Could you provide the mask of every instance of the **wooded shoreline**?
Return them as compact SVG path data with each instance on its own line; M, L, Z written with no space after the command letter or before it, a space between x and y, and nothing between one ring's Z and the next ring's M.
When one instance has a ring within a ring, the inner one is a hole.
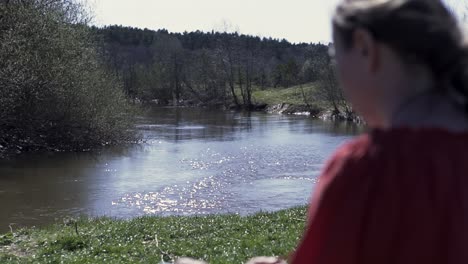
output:
M0 158L27 152L87 151L105 146L139 141L132 131L138 110L132 102L157 102L164 105L222 107L226 109L259 111L265 109L269 112L300 114L333 119L349 119L353 111L346 103L337 82L335 66L328 54L328 45L317 43L291 43L286 40L246 35L227 29L223 32L194 32L172 33L165 29L154 30L115 26L108 26L101 28L90 26L89 13L80 3L73 0L54 1L38 0L13 0L0 3L0 43L0 74Z

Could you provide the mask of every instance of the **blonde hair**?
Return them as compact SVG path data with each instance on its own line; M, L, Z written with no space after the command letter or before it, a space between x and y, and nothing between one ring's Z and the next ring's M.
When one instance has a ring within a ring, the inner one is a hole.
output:
M457 102L463 105L468 113L468 48L464 34L454 14L439 0L343 0L337 7L333 19L333 27L340 41L344 44L345 48L351 48L353 41L353 33L355 29L360 28L367 30L376 40L386 44L398 53L407 63L423 64L428 66L437 82L435 86L440 91L456 94L455 98Z

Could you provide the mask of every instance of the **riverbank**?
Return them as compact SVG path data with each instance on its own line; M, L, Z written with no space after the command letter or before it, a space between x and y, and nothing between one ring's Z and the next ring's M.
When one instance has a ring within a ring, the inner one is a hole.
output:
M126 221L105 218L91 219L67 220L63 223L43 228L31 228L16 230L0 236L0 263L112 263L158 263L162 260L170 262L180 256L187 256L199 259L203 259L211 263L242 263L253 256L280 256L287 255L297 244L304 228L306 212L306 207L299 207L272 213L260 213L250 216L243 217L236 215L218 215L198 217L144 217Z
M315 108L311 107L307 105L297 105L285 103L279 103L281 104L270 105L266 105L263 111L264 111L270 114L276 114L299 115L310 116L316 118L326 121L338 121L351 122L357 124L364 124L365 122L361 117L357 115L353 112L350 113L342 112L337 113L331 109Z
M8 160L22 154L31 153L55 153L86 152L104 149L109 146L122 145L131 145L138 144L140 140L139 136L130 133L130 129L128 131L124 131L126 135L121 136L121 139L108 139L106 142L105 138L98 142L93 142L93 144L75 146L71 146L64 143L62 144L51 144L42 141L28 140L21 140L9 142L5 140L0 139L0 160Z
M316 84L312 84L302 86L295 86L287 88L279 88L262 90L258 90L253 93L253 97L256 104L256 109L272 114L303 115L324 120L337 121L346 121L358 124L365 124L364 120L353 112L349 113L345 111L337 112L332 109L327 103L318 101L312 102L305 104L303 94L310 94L316 92Z
M171 107L198 107L237 111L265 112L269 114L301 115L328 121L346 121L358 124L364 124L364 120L353 112L348 112L343 109L337 111L326 102L322 101L314 101L305 103L304 95L305 96L317 93L317 83L309 83L309 84L294 86L286 88L273 88L259 89L257 86L252 95L253 104L249 105L236 105L234 104L226 105L221 102L217 101L209 103L202 103L191 100L181 100L177 106L172 105ZM158 99L151 102L158 104ZM171 106L166 104L159 105L164 106Z

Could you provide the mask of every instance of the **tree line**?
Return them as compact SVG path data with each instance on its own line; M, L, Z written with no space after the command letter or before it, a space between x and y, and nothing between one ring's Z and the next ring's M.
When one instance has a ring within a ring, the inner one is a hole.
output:
M321 86L326 93L304 94L304 102L318 99L329 99L335 95L331 93L326 94L330 84L337 87L334 67L328 54L329 45L308 43L294 44L283 40L246 35L235 32L198 32L171 33L163 29L158 31L118 26L108 26L103 28L93 28L108 66L122 82L126 93L129 97L145 101L156 100L160 103L176 105L182 102L210 105L232 105L237 108L244 107L248 108L254 105L252 94L254 89L280 88L315 82L332 78L333 80Z

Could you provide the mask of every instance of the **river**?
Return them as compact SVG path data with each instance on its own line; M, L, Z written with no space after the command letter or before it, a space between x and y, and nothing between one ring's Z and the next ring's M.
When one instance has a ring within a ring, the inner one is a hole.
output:
M226 213L248 214L260 211L273 211L307 203L324 163L337 147L362 132L362 128L352 124L328 122L314 119L304 116L288 116L259 113L235 112L188 108L150 108L144 116L138 117L136 129L145 141L141 144L123 147L110 147L99 151L80 153L46 153L22 155L12 160L0 161L0 232L25 226L39 226L62 221L66 217L83 215L125 218L146 215L196 215Z

